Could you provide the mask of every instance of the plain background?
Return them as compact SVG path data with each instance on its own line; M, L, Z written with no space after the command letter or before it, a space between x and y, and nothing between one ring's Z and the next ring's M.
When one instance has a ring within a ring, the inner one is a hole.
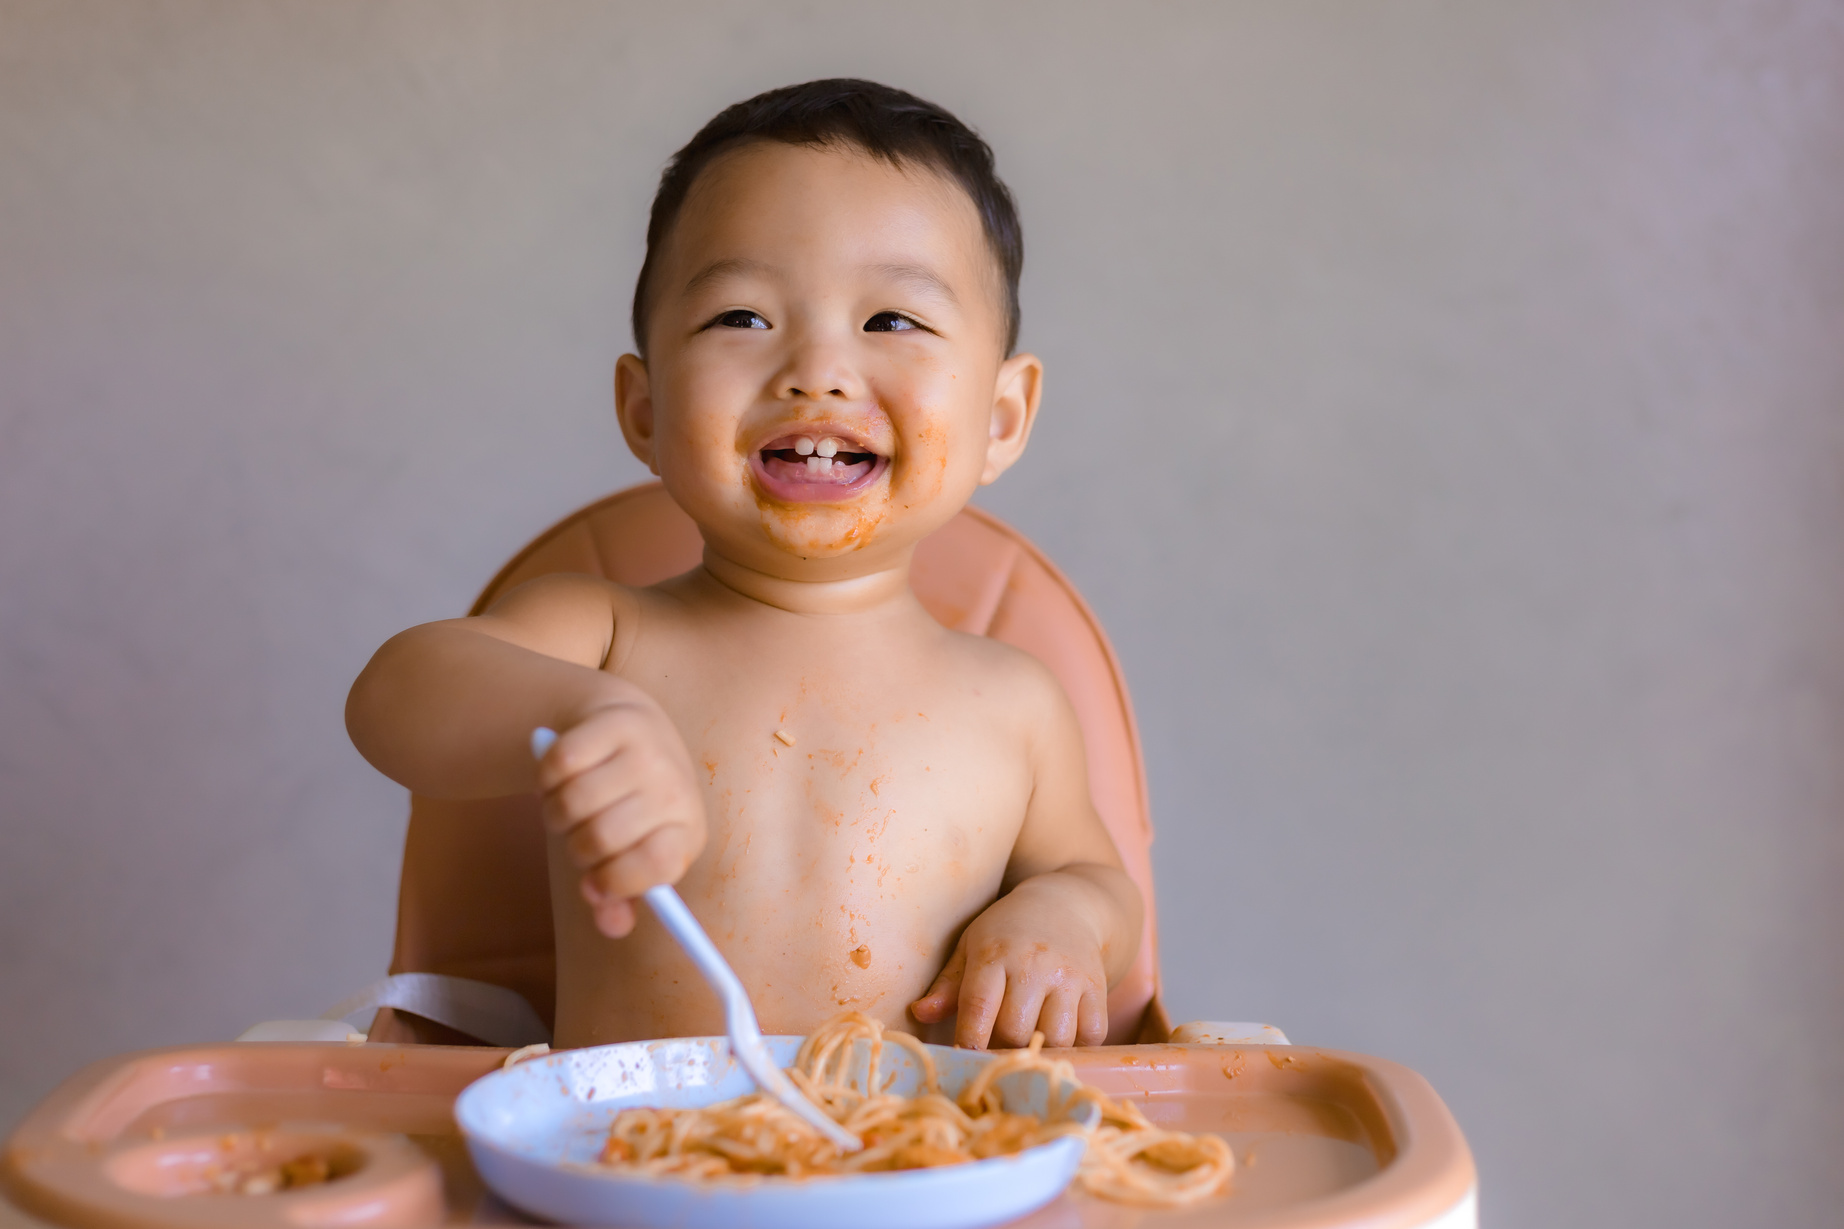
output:
M1844 9L1808 2L1044 4L121 3L3 0L0 25L0 1127L85 1061L133 1047L227 1038L259 1019L314 1014L384 970L405 805L344 738L343 692L374 646L404 625L458 613L508 553L557 516L641 475L619 444L608 397L652 187L664 159L722 104L818 75L870 75L941 101L985 133L1021 202L1028 240L1024 342L1048 361L1048 400L1031 454L981 501L1031 534L1075 577L1114 635L1139 707L1154 794L1166 981L1175 1016L1273 1020L1299 1040L1399 1058L1433 1079L1475 1146L1491 1226L1833 1224L1844 1195L1844 555Z

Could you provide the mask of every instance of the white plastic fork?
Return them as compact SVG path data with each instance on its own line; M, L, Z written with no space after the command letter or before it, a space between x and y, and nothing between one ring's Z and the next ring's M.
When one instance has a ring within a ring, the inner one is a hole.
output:
M724 1004L730 1052L760 1088L819 1131L844 1152L860 1151L863 1142L807 1099L772 1059L763 1041L758 1021L746 989L672 885L660 884L646 890L643 897L656 916L685 951ZM531 748L534 758L542 758L559 735L553 730L543 726L532 731Z

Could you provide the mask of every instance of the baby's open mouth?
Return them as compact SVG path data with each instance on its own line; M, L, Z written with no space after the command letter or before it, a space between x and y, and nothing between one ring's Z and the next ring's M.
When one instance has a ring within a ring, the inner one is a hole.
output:
M755 453L758 473L769 492L784 499L837 499L851 496L872 480L884 469L886 459L853 440L829 433L789 434L775 439Z

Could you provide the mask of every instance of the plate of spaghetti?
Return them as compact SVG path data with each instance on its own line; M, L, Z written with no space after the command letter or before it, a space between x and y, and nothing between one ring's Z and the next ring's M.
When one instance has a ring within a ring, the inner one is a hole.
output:
M768 1037L769 1049L808 1098L865 1142L859 1152L842 1153L813 1128L761 1093L730 1056L724 1038L693 1038L621 1044L553 1053L486 1076L462 1092L454 1110L478 1172L500 1197L534 1216L584 1225L845 1229L870 1224L900 1229L973 1229L1014 1219L1052 1200L1072 1182L1094 1196L1151 1206L1180 1206L1219 1196L1228 1186L1235 1161L1222 1139L1165 1131L1075 1079L1068 1065L1040 1054L1041 1035L1025 1050L982 1052L927 1045L849 1012L804 1037Z

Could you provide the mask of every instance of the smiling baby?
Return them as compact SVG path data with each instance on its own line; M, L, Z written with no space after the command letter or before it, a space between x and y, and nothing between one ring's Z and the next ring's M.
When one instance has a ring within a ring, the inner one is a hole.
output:
M805 1033L847 1007L922 1036L934 1025L960 1045L1099 1044L1108 1037L1107 994L1137 952L1143 906L1089 798L1081 737L1071 706L1047 668L1015 648L942 628L910 592L913 550L1022 455L1038 408L1042 363L1015 350L1022 243L1016 212L984 142L946 111L900 91L862 81L826 80L769 92L721 112L668 164L655 199L633 308L636 349L615 366L615 407L627 444L696 524L706 545L699 568L645 589L572 574L544 577L513 590L482 615L413 627L384 644L353 686L346 715L353 742L387 776L427 796L470 799L541 790L557 919L557 1045L722 1033L721 1008L670 937L633 898L653 884L674 883L749 989L765 1032ZM526 748L538 725L562 735L535 766Z

